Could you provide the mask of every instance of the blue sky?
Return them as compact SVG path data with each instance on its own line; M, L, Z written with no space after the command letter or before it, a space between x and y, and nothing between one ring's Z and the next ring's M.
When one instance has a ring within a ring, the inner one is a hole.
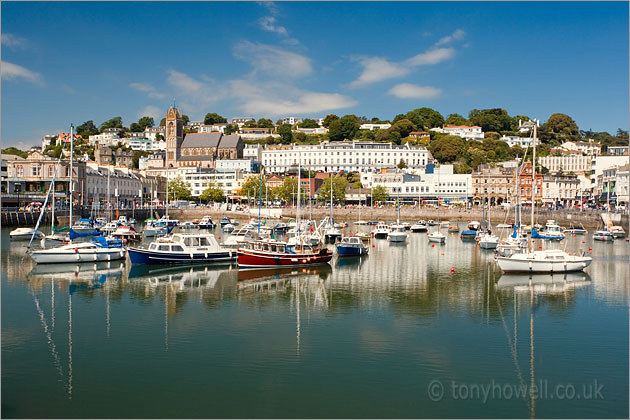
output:
M91 119L97 124L120 114L126 126L144 115L154 116L157 124L173 101L194 121L212 111L227 117L266 117L275 121L283 116L322 117L330 113L391 119L397 114L427 105L446 116L451 113L466 115L473 108L503 107L512 115L525 115L545 121L552 113L561 112L572 116L581 128L614 133L618 127L629 128L628 2L187 2L2 2L2 147L36 145L44 134L54 134Z

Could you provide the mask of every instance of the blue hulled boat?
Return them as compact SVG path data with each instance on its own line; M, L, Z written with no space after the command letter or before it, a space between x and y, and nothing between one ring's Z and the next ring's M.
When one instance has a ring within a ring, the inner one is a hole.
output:
M343 237L340 242L336 243L336 247L339 257L350 256L356 256L367 255L369 248L357 237Z
M230 263L236 260L237 252L221 247L212 234L203 233L187 234L181 234L175 234L170 237L163 237L151 242L147 249L130 247L127 249L132 264L176 264L205 263Z

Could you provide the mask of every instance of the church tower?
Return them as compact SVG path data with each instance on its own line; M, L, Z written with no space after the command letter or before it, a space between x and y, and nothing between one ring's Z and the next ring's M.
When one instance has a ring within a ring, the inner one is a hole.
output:
M179 109L171 106L166 115L166 143L168 167L177 167L180 154L181 145L183 141L183 115Z

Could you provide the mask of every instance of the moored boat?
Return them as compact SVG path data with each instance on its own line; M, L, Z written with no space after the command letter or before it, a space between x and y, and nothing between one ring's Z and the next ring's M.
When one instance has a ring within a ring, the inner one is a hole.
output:
M369 248L363 243L359 237L354 236L352 237L343 237L340 242L336 243L337 252L340 257L349 256L354 256L367 255Z
M418 221L412 225L411 224L410 230L413 232L426 232L427 230L427 225L425 221L421 220L419 221Z
M316 248L304 250L297 247L293 250L287 250L287 242L278 241L271 239L264 239L246 243L245 246L238 249L238 266L244 268L253 267L273 267L296 266L303 266L325 264L331 260L333 255L328 249L324 248L320 249Z
M234 261L236 257L236 252L222 247L217 242L214 235L209 233L180 233L167 237L161 237L150 243L148 248L142 248L128 247L128 253L132 264L154 264L199 263L230 263Z
M403 225L401 224L395 224L390 227L390 231L388 232L387 239L391 242L389 243L398 242L405 242L407 238L408 234L407 234Z
M35 229L26 227L18 228L14 230L9 233L9 240L30 240L34 233L35 233ZM44 233L37 231L36 236L40 238L44 238Z
M503 272L549 273L580 271L589 266L592 262L592 257L574 255L570 255L562 250L550 249L551 250L536 251L528 253L515 254L509 257L497 257L497 263Z
M123 259L125 255L125 250L121 241L115 238L97 237L88 242L72 243L58 247L42 250L31 251L29 254L36 263L67 263L84 262L109 261Z
M384 223L379 223L374 231L374 238L377 239L386 239L389 233L389 227Z
M607 241L614 241L614 234L606 229L602 229L602 230L595 231L593 235L593 240L606 242Z
M428 238L429 242L434 242L444 244L446 240L446 236L440 232L439 231L435 231L428 234Z

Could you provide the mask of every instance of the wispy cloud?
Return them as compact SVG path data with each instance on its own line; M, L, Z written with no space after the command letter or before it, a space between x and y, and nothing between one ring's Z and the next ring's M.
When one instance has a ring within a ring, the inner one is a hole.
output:
M21 66L11 63L5 61L1 61L1 67L2 79L9 80L23 79L31 83L34 83L39 85L43 85L43 77L38 73L29 70Z
M273 32L284 36L288 36L288 33L285 27L276 24L276 18L272 16L265 16L258 19L259 26L264 30L269 32Z
M162 99L167 96L163 93L159 92L155 87L149 84L137 82L134 82L129 85L130 87L139 91L147 93L149 98L158 99Z
M310 114L352 107L357 104L356 100L341 94L316 92L305 90L280 82L270 82L259 84L251 80L233 80L231 84L231 92L233 97L241 103L237 107L242 110L245 114L275 116L290 114Z
M401 83L391 88L387 93L402 99L428 99L437 97L442 94L442 90L438 88L427 86L421 86L409 83Z
M412 57L402 62L393 62L381 57L370 57L357 59L363 68L361 73L357 79L350 83L350 87L360 87L384 80L400 77L408 74L416 67L430 65L434 65L454 57L455 53L455 49L451 48L435 48Z
M242 41L235 46L233 52L235 57L251 64L255 72L261 71L268 74L277 75L294 78L306 76L312 73L312 69L311 60L305 56L273 46L247 41Z
M450 43L451 41L463 39L465 35L465 33L462 29L458 29L452 34L444 37L439 40L435 45L438 46Z
M278 6L273 2L259 1L258 5L265 7L270 15L261 17L257 21L259 27L265 31L275 33L284 38L285 38L282 42L287 45L298 45L299 41L295 38L291 38L287 29L278 23L277 17L279 13Z
M165 114L164 110L155 106L149 105L139 110L136 115L138 119L142 117L147 116L154 118L155 123L158 124L161 119Z
M203 77L203 80L198 80L187 74L172 69L168 71L167 82L174 88L178 97L185 97L188 102L193 103L197 106L203 106L221 99L225 96L227 89L222 83L219 83L208 77Z
M1 33L1 45L9 48L14 50L17 49L23 49L28 45L28 41L25 39L10 33Z

